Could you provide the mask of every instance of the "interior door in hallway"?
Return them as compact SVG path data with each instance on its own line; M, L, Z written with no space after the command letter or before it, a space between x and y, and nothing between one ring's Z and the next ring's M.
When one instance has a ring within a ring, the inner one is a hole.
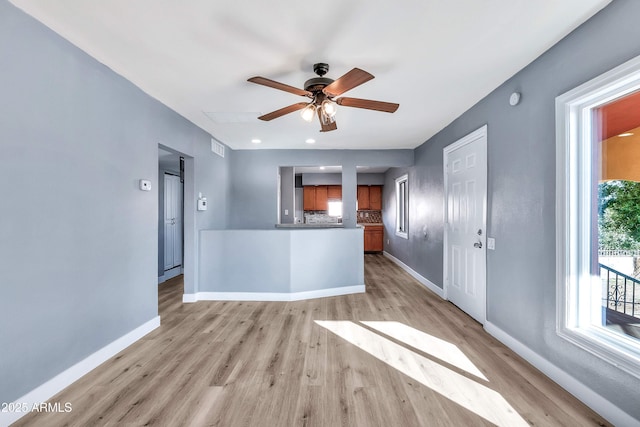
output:
M171 174L164 174L164 269L165 271L182 265L182 250L183 240L182 235L183 231L182 218L182 184L179 177Z
M482 324L486 321L486 211L487 189L487 135L485 126L444 149L445 179L445 218L444 273L445 295L449 300Z

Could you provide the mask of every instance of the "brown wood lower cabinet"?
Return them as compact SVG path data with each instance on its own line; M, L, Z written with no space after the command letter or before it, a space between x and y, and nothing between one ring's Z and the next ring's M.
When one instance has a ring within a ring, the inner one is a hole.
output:
M380 225L364 225L364 252L383 252L384 230L384 226Z

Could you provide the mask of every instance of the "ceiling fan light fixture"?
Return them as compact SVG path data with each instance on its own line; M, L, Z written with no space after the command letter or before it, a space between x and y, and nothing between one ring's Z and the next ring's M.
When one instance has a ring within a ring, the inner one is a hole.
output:
M310 122L312 121L316 111L316 107L312 102L305 107L301 110L301 116L305 121Z
M322 125L329 125L333 123L335 123L335 114L331 116L325 113L324 109L321 107L319 110L319 117Z
M337 105L335 102L328 99L326 99L322 102L321 106L323 113L327 116L333 118L335 115L337 111Z

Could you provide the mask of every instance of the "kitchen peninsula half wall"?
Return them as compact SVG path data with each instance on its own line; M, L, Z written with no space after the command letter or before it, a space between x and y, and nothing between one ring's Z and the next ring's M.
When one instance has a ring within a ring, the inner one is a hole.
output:
M200 232L199 273L198 292L183 295L183 302L194 302L200 300L290 301L365 292L364 275L364 245L363 228L280 228L269 230L204 230Z

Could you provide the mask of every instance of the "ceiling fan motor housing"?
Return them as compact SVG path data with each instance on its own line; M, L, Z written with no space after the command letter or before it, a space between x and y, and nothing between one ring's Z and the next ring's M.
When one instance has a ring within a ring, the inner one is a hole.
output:
M323 77L316 77L310 79L305 82L304 87L305 90L314 93L321 91L335 80L329 78Z
M321 77L325 75L329 70L329 65L326 63L315 63L313 67L314 72Z
M319 92L334 81L333 79L325 78L324 76L329 70L329 65L326 63L316 63L313 67L314 72L320 77L312 78L306 81L304 85L304 89L317 95L318 91Z

